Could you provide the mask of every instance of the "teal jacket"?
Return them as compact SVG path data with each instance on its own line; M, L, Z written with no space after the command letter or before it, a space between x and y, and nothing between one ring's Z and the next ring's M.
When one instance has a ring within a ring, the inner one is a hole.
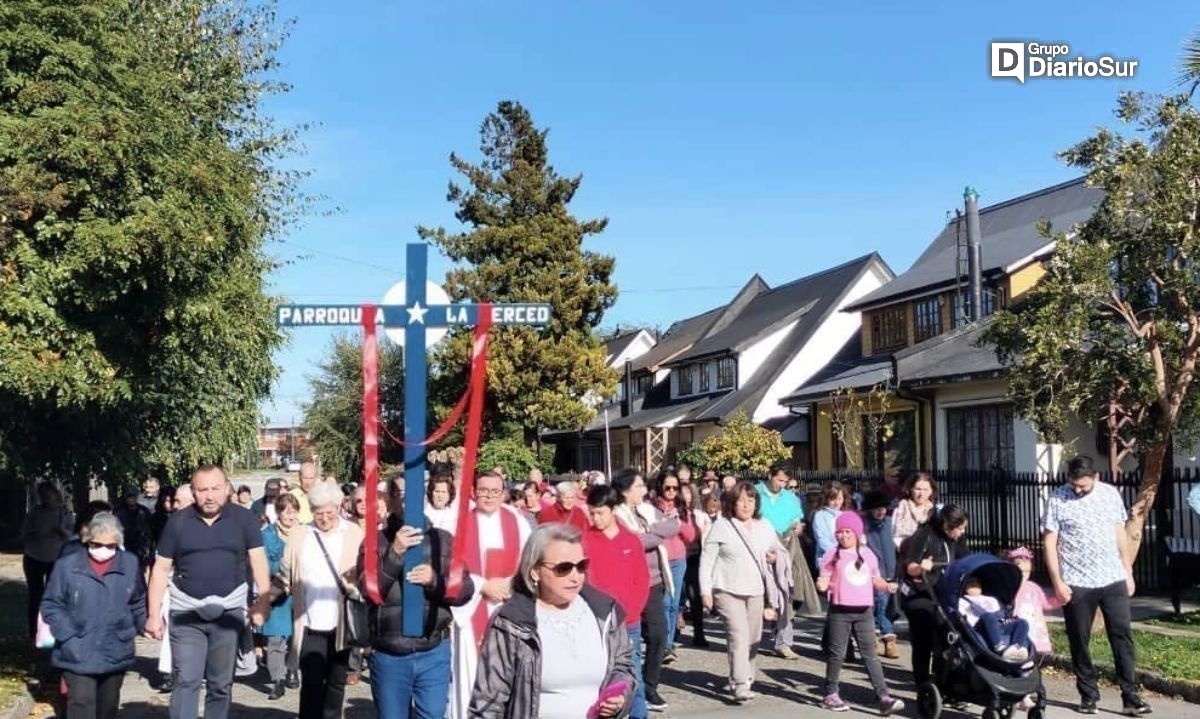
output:
M293 633L292 596L287 596L281 604L273 606L267 620L259 630L263 636L291 637ZM270 524L262 529L264 550L267 556L269 573L273 577L280 572L286 543L285 539L280 535L276 524Z

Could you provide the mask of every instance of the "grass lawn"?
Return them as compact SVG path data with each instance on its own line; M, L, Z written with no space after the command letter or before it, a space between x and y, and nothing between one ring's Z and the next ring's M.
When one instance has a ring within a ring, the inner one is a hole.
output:
M26 610L26 592L23 582L7 581L0 581L0 708L7 706L10 702L24 691L24 678L30 667L30 653L25 624Z
M1171 637L1141 630L1133 630L1133 637L1137 654L1137 669L1156 673L1171 679L1194 681L1200 678L1200 639ZM1105 635L1100 633L1092 636L1090 645L1092 658L1098 666L1113 667L1112 653ZM1049 628L1055 654L1069 658L1070 652L1065 631L1061 625L1051 624Z

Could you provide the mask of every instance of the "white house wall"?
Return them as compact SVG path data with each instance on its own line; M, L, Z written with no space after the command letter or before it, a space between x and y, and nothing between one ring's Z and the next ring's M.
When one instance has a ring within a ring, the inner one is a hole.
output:
M808 381L815 373L824 368L849 340L860 332L861 312L842 312L842 308L884 284L886 280L873 268L859 279L843 296L841 302L804 345L787 363L783 370L767 390L751 417L755 423L762 423L772 418L786 415L789 411L779 400Z
M1031 424L1015 414L1013 420L1014 458L1014 470L1019 473L1034 473L1053 474L1065 471L1065 464L1076 454L1090 455L1101 467L1107 463L1107 458L1099 456L1096 449L1094 429L1077 419L1072 420L1065 431L1063 443L1050 443L1042 441ZM1007 380L998 380L940 387L936 393L935 439L938 467L944 468L948 465L946 409L970 406L1010 403L1011 399L1007 396Z
M1002 380L987 382L977 382L939 387L935 394L937 408L934 419L936 459L937 467L945 469L948 465L948 436L946 414L946 409L1005 403L1010 401L1007 395L1007 382ZM1038 470L1039 460L1047 463L1056 461L1056 451L1041 447L1036 434L1031 425L1018 417L1014 417L1013 426L1015 470L1019 472L1034 472Z
M738 355L737 364L737 387L743 387L762 367L767 358L791 332L800 320L796 319L750 346Z
M618 369L622 369L626 361L634 360L649 351L654 346L655 342L648 332L642 330L636 337L621 353L614 357L609 362L609 366Z

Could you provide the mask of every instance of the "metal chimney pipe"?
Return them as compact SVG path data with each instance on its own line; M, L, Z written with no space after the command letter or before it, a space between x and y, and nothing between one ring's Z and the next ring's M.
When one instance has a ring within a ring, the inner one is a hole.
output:
M982 278L981 235L978 205L978 193L974 188L967 186L964 193L967 228L968 251L969 291L969 316L972 322L977 321L982 318Z
M630 415L632 411L633 395L634 386L632 376L632 359L626 359L624 366L624 373L622 381L624 386L624 400L621 405L621 416L626 417Z

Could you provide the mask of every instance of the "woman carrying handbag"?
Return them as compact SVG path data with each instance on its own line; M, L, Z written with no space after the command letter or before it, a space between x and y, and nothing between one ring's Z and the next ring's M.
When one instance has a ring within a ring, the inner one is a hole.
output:
M736 701L745 702L758 696L751 690L756 670L755 657L764 619L772 622L776 615L774 607L779 593L768 567L785 555L771 526L760 519L759 494L751 483L742 481L722 496L722 517L714 522L705 540L700 562L700 581L703 605L707 610L716 607L727 627L730 688Z

